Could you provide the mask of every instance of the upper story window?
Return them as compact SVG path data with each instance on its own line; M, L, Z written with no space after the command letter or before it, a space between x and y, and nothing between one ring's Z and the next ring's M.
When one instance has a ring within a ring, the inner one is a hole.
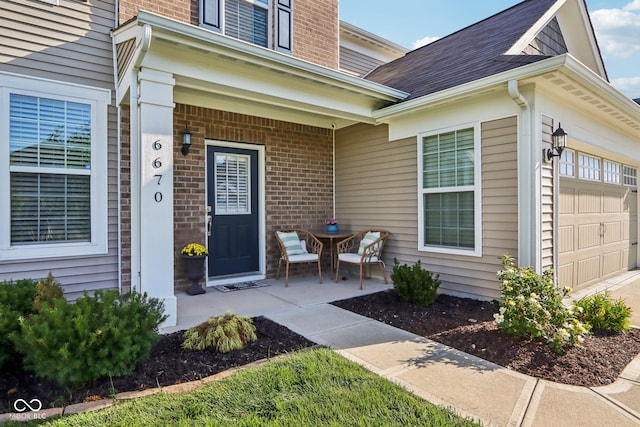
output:
M235 38L264 47L271 48L291 54L292 0L200 0L200 19L201 25ZM275 43L271 44L271 27L276 31ZM271 25L271 17L275 17L275 24Z
M562 153L560 157L559 166L559 174L562 176L571 177L575 177L575 153L573 150L565 149Z
M420 160L419 165L419 241L420 249L437 252L476 255L481 255L481 241L480 168L478 132L474 126L419 137L418 151Z
M106 253L106 144L108 91L15 77L11 83L23 84L25 88L0 87L1 136L0 141L0 202L0 259L15 259L52 256ZM40 86L51 91L43 92L36 90Z
M579 178L584 180L601 181L601 176L600 159L595 157L589 156L585 154L578 154L579 166Z

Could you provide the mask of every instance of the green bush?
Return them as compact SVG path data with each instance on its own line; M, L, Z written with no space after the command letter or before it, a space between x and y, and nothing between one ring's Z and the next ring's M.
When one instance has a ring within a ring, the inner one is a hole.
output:
M563 304L562 299L568 295L569 288L558 289L553 282L553 274L551 270L547 270L541 275L537 274L531 267L515 267L513 258L507 255L502 256L503 269L497 273L501 283L501 300L499 313L494 314L495 323L506 333L530 339L539 339L545 341L550 348L559 353L563 353L566 346L580 346L588 332L587 327L574 316L573 310Z
M110 376L128 375L134 368L137 362L147 357L152 345L158 340L157 327L166 317L163 313L163 302L135 292L121 295L117 290L99 291L90 297L87 292L73 304L58 298L52 305L45 304L40 312L21 320L21 331L10 334L18 350L23 355L25 368L35 371L37 376L54 380L60 385L67 388Z
M582 298L574 303L574 311L579 319L583 322L589 324L592 328L602 330L611 331L619 333L630 328L630 321L632 310L625 304L623 299L613 300L608 289L607 291Z
M410 268L407 264L401 265L395 257L394 260L394 265L391 277L395 290L402 299L409 302L425 306L432 304L437 299L437 290L440 285L439 275L435 274L423 269L419 260Z
M206 348L216 348L217 351L224 353L244 348L246 344L257 340L256 331L251 318L238 315L228 312L223 316L217 316L211 317L206 321L187 330L184 335L183 348L191 350L203 350Z
M9 338L11 334L20 330L19 319L29 316L39 311L43 305L50 304L56 299L63 297L62 289L49 272L47 279L37 282L31 279L23 279L16 282L8 281L0 283L0 367L17 356L12 340Z

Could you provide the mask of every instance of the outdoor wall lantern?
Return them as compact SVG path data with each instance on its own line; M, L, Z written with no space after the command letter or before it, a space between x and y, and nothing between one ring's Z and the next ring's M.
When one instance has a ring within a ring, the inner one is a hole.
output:
M191 144L191 134L187 127L181 132L182 138L182 145L181 152L185 157L189 152L189 151Z
M568 134L561 128L560 122L557 129L552 133L552 148L546 150L546 156L548 161L551 161L553 157L559 157L562 153L566 147L567 143L567 138Z

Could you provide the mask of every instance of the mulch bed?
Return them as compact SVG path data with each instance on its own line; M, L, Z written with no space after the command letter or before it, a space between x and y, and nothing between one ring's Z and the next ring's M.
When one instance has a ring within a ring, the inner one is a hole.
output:
M490 302L440 295L433 305L425 307L405 302L392 289L360 297L334 302L334 305L441 343L516 371L536 377L560 383L583 386L601 386L613 383L623 370L640 352L640 330L632 329L621 334L615 334L596 331L584 340L584 349L570 348L563 354L557 354L541 342L525 340L501 332L493 322L493 314L498 312L499 304L495 301Z
M242 350L225 353L219 353L212 349L197 351L183 350L181 346L184 330L163 336L160 341L154 345L148 358L139 363L132 375L113 378L113 389L109 378L73 390L71 394L51 381L39 379L32 372L25 372L18 363L5 365L0 374L0 413L13 412L12 403L21 398L27 401L36 398L42 402L43 408L64 406L75 403L109 397L118 392L141 390L198 380L220 372L256 361L292 352L315 344L285 327L263 317L252 318L256 327L257 341L249 344Z

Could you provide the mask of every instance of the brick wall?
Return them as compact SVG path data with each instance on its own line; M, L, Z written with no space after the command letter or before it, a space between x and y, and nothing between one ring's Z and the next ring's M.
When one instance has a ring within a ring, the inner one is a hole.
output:
M120 195L121 211L120 215L121 231L121 286L123 294L131 290L131 179L130 175L131 167L130 142L130 110L128 105L121 106L121 133L120 142L121 146L120 161Z
M311 62L333 69L339 69L339 9L337 0L293 0L294 4L293 14L294 18L293 39L293 56Z
M184 268L178 255L181 247L192 241L203 242L205 238L206 195L205 191L205 139L257 144L265 146L265 191L267 274L270 278L276 273L279 254L274 235L275 230L287 228L323 229L325 220L332 212L332 142L330 130L234 113L178 104L174 113L174 239L176 258L175 282L177 289L185 289L190 284L184 277ZM180 154L181 142L180 133L186 125L192 134L192 145L188 157Z
M314 63L333 69L339 69L339 25L338 0L293 0L293 56ZM136 16L141 9L194 25L198 25L199 0L119 0L119 26Z

